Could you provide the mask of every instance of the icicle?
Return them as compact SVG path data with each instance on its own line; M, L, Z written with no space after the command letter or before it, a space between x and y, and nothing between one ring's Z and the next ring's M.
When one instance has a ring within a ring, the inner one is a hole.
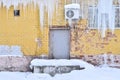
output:
M0 0L0 9L2 5L2 0Z
M107 28L106 19L106 15L104 13L102 16L102 20L101 33L102 35L100 36L105 37L105 32Z
M23 6L25 11L25 7L26 7L28 3L27 4L28 1L27 0L23 0Z
M115 23L115 11L112 4L113 4L113 0L109 0L108 4L109 8L108 7L109 13L108 12L109 18L109 28L112 32L113 33L114 33Z
M91 20L92 24L92 27L95 27L94 23L95 19L95 6L93 3L92 7L93 8L92 11L93 15L92 13L92 22ZM94 0L92 0L92 4L93 2L94 4Z
M39 17L40 21L40 25L42 31L43 30L44 20L44 4L45 3L41 2L39 8L39 13L40 19Z
M47 13L48 11L48 4L47 0L44 0L45 10Z
M6 7L8 11L10 7L12 3L12 1L11 0L7 0L6 5L7 3Z
M3 6L4 8L7 4L6 5L7 0L3 0L2 3L3 1Z
M14 9L17 9L18 5L18 0L13 0Z
M47 2L48 6L47 5L48 9L48 21L49 25L52 25L52 16L54 12L55 6L55 4L56 0L48 0L48 4Z
M80 2L77 2L78 5L79 3L80 8L79 9L80 19L81 17L81 6Z
M84 8L84 4L82 0L81 9L81 15L83 20L84 9L82 8Z
M37 5L37 1L35 0L33 0L34 5L34 9L36 9Z
M112 14L109 14L110 19L108 20L110 20L109 23L111 23L109 26L110 31L111 29L112 35L114 33L115 25L115 10L113 9L111 13ZM110 18L110 16L111 16L111 17Z
M87 0L87 5L88 9L87 16L87 24L88 22L87 26L89 30L90 26L91 28L90 24L91 20L90 22L89 10L90 5L89 4L89 0ZM88 30L86 31L88 32Z
M109 28L112 32L114 32L114 28L115 28L114 22L115 23L114 21L115 21L115 11L113 10L113 6L112 6L113 0L100 0L98 1L98 30L103 33L101 33L103 37L105 35L105 31L107 30L107 27L109 26ZM103 15L106 15L103 17ZM106 24L105 26L104 24ZM102 31L100 31L101 29ZM103 23L105 23L103 24ZM107 26L107 25L109 25Z

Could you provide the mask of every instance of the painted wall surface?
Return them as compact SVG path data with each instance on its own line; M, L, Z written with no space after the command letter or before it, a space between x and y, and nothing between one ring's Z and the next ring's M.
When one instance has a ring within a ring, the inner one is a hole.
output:
M39 18L38 13L39 13L38 10L33 7L33 5L28 5L25 10L21 7L17 8L20 10L20 16L14 16L14 8L12 7L7 11L5 7L0 8L0 45L10 45L8 46L16 45L21 46L22 50L22 51L24 54L25 55L38 55L42 53L48 53L48 30L47 23L44 24L44 26L45 26L43 31L40 30Z
M24 55L33 55L48 54L49 52L49 35L48 20L47 11L46 13L44 21L44 29L42 30L40 30L39 16L39 11L32 6L34 5L28 5L25 10L21 7L19 7L20 12L20 16L16 17L14 16L13 11L14 10L12 6L7 12L6 8L0 8L0 45L18 45L22 47L22 52L23 50ZM87 24L87 21L85 20L80 20L76 27L71 29L71 48L70 53L71 55L90 54L110 53L119 54L120 52L120 30L118 29L116 29L114 34L110 34L112 33L110 31L106 32L106 36L107 35L105 38L101 38L100 35L97 30L93 29L90 29L86 28ZM53 15L52 25L50 26L64 26L68 25L64 18L64 5L67 4L71 3L72 0L66 0L66 2L65 4L65 0L59 0L59 4L57 9L56 7L54 14ZM91 4L93 3L89 1L91 0L83 0L86 4L85 3L86 7L84 10L87 11L87 2L91 3ZM87 17L87 15L85 12L86 16L84 17ZM115 4L117 4L116 2Z

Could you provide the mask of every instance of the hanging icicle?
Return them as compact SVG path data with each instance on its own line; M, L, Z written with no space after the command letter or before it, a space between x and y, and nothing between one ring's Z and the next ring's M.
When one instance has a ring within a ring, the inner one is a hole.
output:
M42 29L44 25L43 26L44 22L44 9L46 8L47 11L45 12L48 12L48 24L51 25L52 25L52 21L53 15L55 8L57 9L58 8L58 4L59 0L0 0L0 7L2 3L4 8L5 6L7 9L7 10L13 5L15 10L16 9L17 9L20 4L20 6L23 5L23 8L25 12L26 10L27 5L31 4L32 2L34 4L35 10L37 5L39 7L39 11L40 13L39 14L40 18L39 16L40 20L40 25Z
M105 38L105 33L107 29L109 29L113 32L114 32L115 24L114 20L115 22L115 12L113 8L113 0L99 0L98 3L98 31L101 32L103 38L104 36Z
M46 1L48 2L48 7L47 5L48 9L48 22L51 26L52 24L52 17L54 13L55 8L56 0L50 0Z
M93 5L92 6L93 10L92 8L93 15L92 13L92 25L94 28L95 24L94 26L95 22L95 7L94 0L92 0Z
M7 6L6 4L6 7L8 11L10 7L12 2L13 1L10 0L6 1Z
M2 1L0 0L0 9L2 5Z
M84 4L82 0L81 3L81 16L83 20L84 9L82 8L84 8Z
M40 2L39 5L40 3L39 8L39 16L40 18L39 17L40 21L40 26L42 31L43 31L44 21L44 2Z
M14 6L15 11L18 7L18 3L19 4L18 0L13 0L12 2Z

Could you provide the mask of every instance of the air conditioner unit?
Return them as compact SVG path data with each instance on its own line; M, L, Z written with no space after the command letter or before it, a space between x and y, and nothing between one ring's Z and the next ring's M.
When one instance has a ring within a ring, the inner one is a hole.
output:
M80 17L80 5L75 3L73 4L71 4L65 5L64 9L65 7L65 19L67 20L71 19L72 20L78 20Z

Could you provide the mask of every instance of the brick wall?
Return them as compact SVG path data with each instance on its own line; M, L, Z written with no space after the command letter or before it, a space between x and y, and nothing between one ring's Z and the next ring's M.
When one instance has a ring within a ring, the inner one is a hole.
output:
M113 66L120 67L120 55L106 54L100 54L98 55L83 55L71 56L71 59L80 59L92 64L96 66L99 66L105 64L110 65L108 66ZM105 62L106 60L106 63Z
M0 71L23 71L21 72L31 71L30 68L30 64L31 60L35 58L36 57L28 56L21 56L23 57L19 56L0 56Z

